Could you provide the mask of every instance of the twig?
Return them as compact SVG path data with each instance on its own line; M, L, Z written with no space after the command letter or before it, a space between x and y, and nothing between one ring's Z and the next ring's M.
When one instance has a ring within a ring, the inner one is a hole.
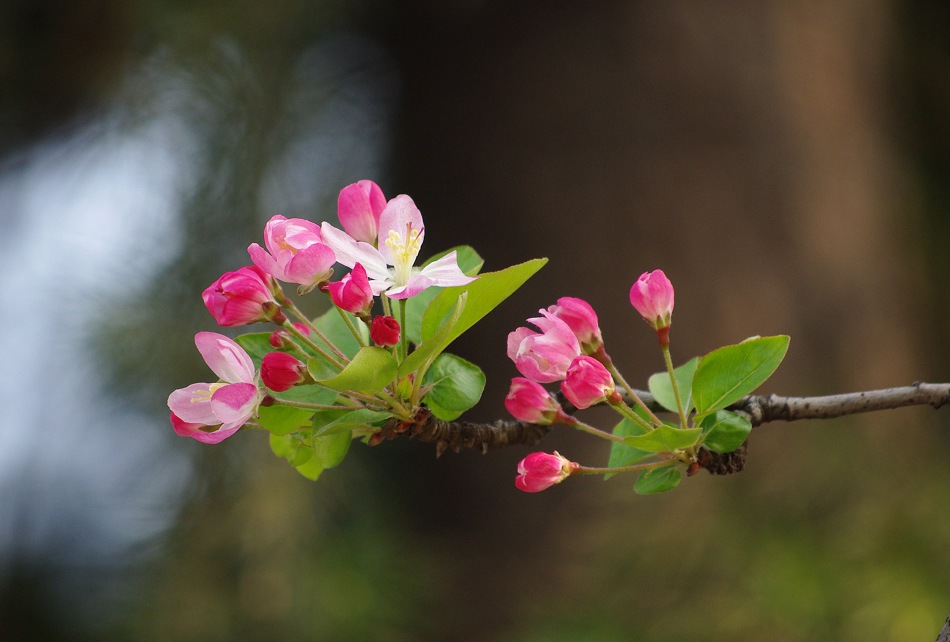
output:
M950 383L935 384L916 382L910 386L817 397L785 397L773 394L765 396L750 395L733 404L729 409L746 415L754 427L773 421L794 421L808 419L830 419L860 413L894 409L916 405L929 405L935 408L950 404ZM483 453L513 445L535 446L552 428L511 420L497 420L491 423L453 422L440 421L425 410L419 413L412 422L391 422L375 435L372 443L403 437L408 437L436 444L437 456L448 450L459 452L463 449L480 449ZM732 453L718 454L700 448L699 465L711 473L722 475L740 472L744 465L746 452L744 446ZM649 392L642 391L635 392L652 411L665 412ZM562 398L565 412L576 411Z

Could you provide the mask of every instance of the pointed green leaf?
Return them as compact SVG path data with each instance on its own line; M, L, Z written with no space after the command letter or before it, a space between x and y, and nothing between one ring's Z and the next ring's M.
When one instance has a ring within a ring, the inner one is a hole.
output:
M311 371L312 376L322 385L340 391L375 392L383 389L395 379L397 372L397 365L394 357L389 351L375 346L369 346L361 349L338 375L325 379L317 379L317 375ZM314 360L308 363L308 369Z
M313 452L314 452L313 458L321 463L323 469L327 469L335 467L342 462L348 451L352 440L352 435L348 432L339 432L328 435L314 437L312 441Z
M309 427L311 419L312 412L287 406L275 405L267 407L263 407L259 409L257 421L264 428L275 435L284 435L298 431L303 427Z
M694 404L699 415L705 415L728 406L753 391L769 378L783 360L789 346L789 337L784 335L752 338L738 344L724 347L711 352L702 359L694 375L692 388Z
M520 287L546 263L548 259L535 259L500 271L482 274L474 281L468 285L445 288L428 306L423 316L421 337L423 344L437 333L443 322L453 309L459 296L465 291L470 295L465 309L455 326L444 341L446 345L466 331L506 299Z
M641 450L653 453L660 452L666 452L670 453L688 448L696 444L701 436L701 429L697 428L683 430L667 425L662 425L651 432L637 436L625 437L625 443Z
M668 491L676 487L680 483L682 476L680 470L674 465L670 465L665 467L650 469L642 473L635 484L634 488L637 493L643 495L654 494Z
M614 468L630 465L653 455L653 453L640 450L630 445L612 441L608 462L608 467ZM641 435L646 432L644 428L629 418L624 418L613 428L613 434L618 436L625 437ZM618 473L606 473L604 479L608 479ZM634 410L643 417L644 413L638 407Z
M675 397L668 372L660 372L651 376L648 381L648 388L658 403L671 412L677 412ZM688 415L692 406L692 396L691 392L693 377L701 357L694 358L673 370L678 386L684 411Z
M315 419L314 425L316 438L345 432L350 433L356 429L372 426L377 426L393 417L390 413L372 410L363 408L354 410L342 410L333 420L326 423L317 424ZM321 415L320 419L322 420L327 416Z
M455 306L451 315L435 336L431 337L424 343L420 345L401 362L398 373L400 377L422 370L422 376L428 363L432 362L439 353L447 347L448 343L445 339L449 336L459 319L466 305L468 298L468 293L462 293L455 302Z
M745 417L733 412L725 410L721 410L704 418L701 423L704 436L703 445L713 452L722 453L728 453L734 451L744 443L752 428L750 421Z
M477 404L484 389L486 379L482 370L476 365L457 356L442 352L435 360L427 371L423 380L423 386L431 386L430 390L423 400L437 418L447 421L453 420Z
M407 333L407 339L417 345L421 343L421 334L422 318L425 310L429 303L442 291L442 287L431 287L406 300L406 327L402 330ZM437 254L426 261L424 266L444 256L454 249L457 253L458 264L463 272L469 276L476 276L485 262L471 246L459 246Z
M275 351L275 348L269 343L270 332L261 332L259 333L248 333L240 335L234 340L247 352L254 362L256 367L259 367L263 356L270 352Z
M299 473L306 478L312 481L316 481L325 468L322 462L317 457L311 457L306 461L298 465L293 466Z

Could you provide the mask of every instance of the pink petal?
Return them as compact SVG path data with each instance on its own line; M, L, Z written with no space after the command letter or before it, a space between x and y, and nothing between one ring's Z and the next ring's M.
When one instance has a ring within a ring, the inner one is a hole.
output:
M412 230L419 231L420 235L418 242L421 246L424 236L424 227L421 213L409 195L399 195L388 202L380 216L379 225L379 250L388 265L394 265L395 261L390 250L385 244L390 232L395 231L400 238L404 238L410 225Z
M218 388L211 397L211 406L215 415L222 425L223 430L240 426L250 419L256 409L259 399L257 387L251 383L236 383Z
M357 241L344 232L324 222L322 229L324 243L334 252L337 262L351 268L358 263L362 264L366 270L370 280L389 280L389 275L386 260L380 252L370 244Z
M250 356L234 341L223 335L211 332L198 332L195 337L196 346L210 369L224 381L229 383L250 382L254 381L255 368Z
M452 286L465 285L474 281L477 277L470 277L464 274L458 265L457 258L457 252L453 250L439 259L430 263L421 269L420 274L424 275L432 280L434 285L443 287Z
M209 391L211 384L205 383L195 383L184 388L176 390L169 395L167 403L170 410L185 422L206 425L215 425L219 423L211 408Z

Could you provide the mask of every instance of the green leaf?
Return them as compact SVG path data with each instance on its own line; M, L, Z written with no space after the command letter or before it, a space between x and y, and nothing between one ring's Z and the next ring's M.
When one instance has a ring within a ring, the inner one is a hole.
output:
M463 312L468 299L468 293L462 293L456 301L452 314L445 324L440 328L439 332L417 348L405 358L399 366L399 376L404 377L410 373L423 370L422 376L427 363L431 362L448 344L444 340L451 332Z
M789 337L784 335L753 338L738 344L717 349L703 357L693 378L692 394L697 413L702 416L726 407L752 392L771 376L783 359L788 349Z
M311 457L306 461L294 467L304 477L312 481L316 481L325 468L325 467L319 459L315 457Z
M353 358L362 347L353 335L337 308L332 308L313 321L314 325L342 352L349 358ZM369 334L365 324L349 313L343 312L355 326L362 337L364 344L369 344ZM325 348L322 341L315 336L311 336L312 340L323 348ZM331 355L333 350L327 350Z
M468 285L445 288L428 306L423 316L421 337L423 345L436 335L446 318L455 306L455 302L462 293L466 292L470 295L468 302L458 321L444 340L443 348L471 327L512 294L546 263L548 259L535 259L500 271L482 274L474 281Z
M653 455L653 453L641 450L627 444L611 441L611 447L608 462L608 466L613 468L617 467L628 466ZM613 428L613 434L622 437L627 437L641 435L647 432L644 428L629 418L624 418ZM618 473L606 473L604 479L608 479ZM644 413L638 407L634 410L643 417Z
M728 453L734 451L744 443L752 428L750 421L745 417L733 412L725 410L720 410L703 419L700 425L704 435L703 445L713 452L722 453Z
M258 414L258 423L274 435L284 435L298 431L303 427L309 427L313 412L287 406L275 405L268 407L260 407Z
M660 452L666 452L670 453L688 448L696 444L701 436L701 428L685 429L678 429L668 425L662 425L651 432L640 435L625 438L625 443L641 450L653 453Z
M647 470L642 473L635 484L634 488L637 493L643 495L655 494L671 490L677 486L680 482L682 477L680 470L674 465Z
M345 410L337 415L333 420L326 423L317 424L315 416L314 426L316 437L338 434L343 432L350 433L355 429L379 425L393 417L390 413L365 409ZM321 422L326 416L320 415Z
M294 434L286 435L277 435L271 434L269 438L269 443L274 454L286 460L295 467L301 465L310 460L313 456L313 449L309 442Z
M486 379L484 374L478 366L453 354L442 353L435 360L427 371L423 380L423 386L432 386L423 400L436 417L445 421L452 421L477 404L485 387Z
M313 458L321 463L323 469L328 469L337 466L345 457L349 449L352 439L352 435L347 431L321 436L313 437L312 444L314 454Z
M259 333L248 333L240 335L234 340L247 352L258 368L263 356L276 350L269 342L270 332L261 332Z
M674 368L674 373L678 386L684 411L688 415L692 406L692 382L694 374L700 361L700 357L695 357L679 367ZM648 381L648 388L658 403L671 412L677 412L675 397L668 372L660 372L651 376Z
M373 346L369 346L361 349L338 375L322 380L317 378L317 374L311 368L311 374L321 385L340 391L375 392L381 390L395 379L397 372L397 362L391 353L385 349ZM319 360L311 359L308 363L308 370L312 365L319 368Z
M442 291L442 287L431 287L406 300L406 326L403 330L410 341L417 345L421 343L421 334L422 318L425 310L429 303ZM458 246L437 254L426 261L424 266L444 256L454 249L457 253L458 264L463 272L469 276L476 276L485 262L471 246Z

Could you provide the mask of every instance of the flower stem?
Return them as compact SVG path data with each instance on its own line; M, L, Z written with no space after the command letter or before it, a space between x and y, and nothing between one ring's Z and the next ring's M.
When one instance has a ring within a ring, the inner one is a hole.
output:
M682 429L687 429L687 420L682 403L678 385L675 375L669 347L668 343L661 346L667 370L670 376L670 380L676 403Z
M594 467L578 466L572 474L583 475L605 474L642 471L667 466L671 463L667 460L660 460L651 462L619 467Z
M363 338L353 323L351 319L341 308L334 306L334 307L339 313L357 342L362 347L366 347L366 343L364 342Z
M598 354L593 355L605 365L616 381L620 383L629 396L634 402L650 419L653 424L650 428L651 432L656 427L660 426L663 422L649 409L623 377L619 371L614 365L608 354L601 348Z
M408 342L406 328L406 299L399 299L399 307L400 341L400 361L406 359L408 352Z
M571 416L562 412L558 414L557 420L589 434L605 439L621 443L625 443L624 438L599 429L589 425Z

